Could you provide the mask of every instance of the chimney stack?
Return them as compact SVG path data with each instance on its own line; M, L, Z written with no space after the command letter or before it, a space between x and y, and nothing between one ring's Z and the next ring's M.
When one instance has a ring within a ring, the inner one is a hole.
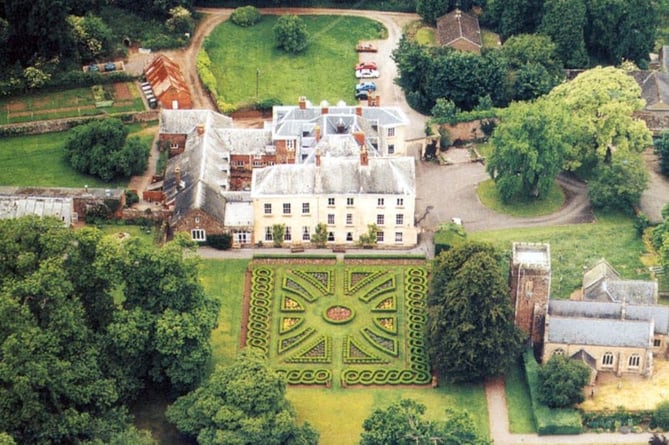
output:
M314 127L315 139L316 143L318 143L320 141L321 131L319 124Z
M321 163L321 154L320 149L317 148L315 154L315 163L316 167L320 167Z
M306 109L306 97L304 96L300 96L298 100L299 109L303 110Z
M197 130L197 134L201 136L203 135L205 131L205 127L204 124L200 123L201 124L197 124L196 128Z
M357 106L355 110L356 115L358 116L362 116L362 108L361 106Z
M175 177L176 186L177 190L180 190L181 188L181 172L180 167L177 166L174 171Z
M357 144L361 147L365 145L365 141L366 137L365 138L365 133L361 131L355 131L354 133L353 131L353 136Z
M360 162L361 166L368 166L368 152L366 146L363 145L360 152Z
M324 115L328 114L329 110L329 105L328 103L324 101L321 105L321 114Z

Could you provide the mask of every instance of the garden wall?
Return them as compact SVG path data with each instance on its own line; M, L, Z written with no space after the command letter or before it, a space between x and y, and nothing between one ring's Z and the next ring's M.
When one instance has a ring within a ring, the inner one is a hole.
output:
M31 135L65 131L77 125L85 123L96 119L100 119L116 116L103 115L97 116L90 116L78 118L69 118L11 124L0 126L0 136L6 136ZM116 117L127 123L145 122L159 120L159 110L152 110L133 113L127 113Z
M465 122L461 122L455 125L444 124L444 128L448 131L452 144L458 139L462 141L472 141L484 137L484 133L481 129L481 120L474 120L476 121Z

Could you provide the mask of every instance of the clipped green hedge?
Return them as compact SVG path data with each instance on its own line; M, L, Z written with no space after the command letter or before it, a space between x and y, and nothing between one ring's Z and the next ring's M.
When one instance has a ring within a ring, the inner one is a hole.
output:
M330 385L332 380L332 372L328 369L292 369L288 370L284 369L277 369L276 372L284 378L288 384L293 385Z
M252 259L319 259L336 260L336 254L254 254Z
M344 257L345 261L347 259L351 260L356 259L365 259L384 260L388 259L395 260L415 259L422 260L426 259L425 255L421 254L404 254L398 255L394 254L390 255L376 254L345 254Z
M347 269L344 276L344 283L345 293L348 295L352 295L376 279L387 274L387 271L361 271L360 268L354 268L350 269ZM356 281L353 276L360 276Z
M267 353L269 351L271 320L271 305L273 281L273 270L266 268L255 268L252 273L249 315L247 325L247 333L246 344L260 349Z
M524 364L526 376L530 392L532 407L538 435L562 435L579 434L583 431L581 415L576 409L552 409L538 401L538 378L539 366L534 357L532 350L528 349L523 355Z

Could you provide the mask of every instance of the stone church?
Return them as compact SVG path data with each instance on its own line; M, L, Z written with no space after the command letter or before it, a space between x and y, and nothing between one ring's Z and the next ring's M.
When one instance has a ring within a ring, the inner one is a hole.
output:
M564 300L552 299L550 295L551 277L551 263L550 248L549 244L514 243L509 275L509 281L517 326L525 332L537 355L544 362L554 355L563 355L583 361L596 372L609 372L617 375L632 374L651 376L653 372L653 359L666 357L669 338L669 307L657 304L658 288L656 281L640 280L624 280L616 270L603 259L584 274L579 300Z

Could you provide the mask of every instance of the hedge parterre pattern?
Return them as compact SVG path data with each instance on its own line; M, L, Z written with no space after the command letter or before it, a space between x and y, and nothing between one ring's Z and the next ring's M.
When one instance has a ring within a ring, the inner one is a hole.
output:
M284 376L289 384L304 385L330 385L338 381L342 386L361 385L428 385L432 380L423 335L426 319L427 274L424 267L395 265L283 265L255 265L252 274L247 334L247 344L261 349L267 354L273 367Z

